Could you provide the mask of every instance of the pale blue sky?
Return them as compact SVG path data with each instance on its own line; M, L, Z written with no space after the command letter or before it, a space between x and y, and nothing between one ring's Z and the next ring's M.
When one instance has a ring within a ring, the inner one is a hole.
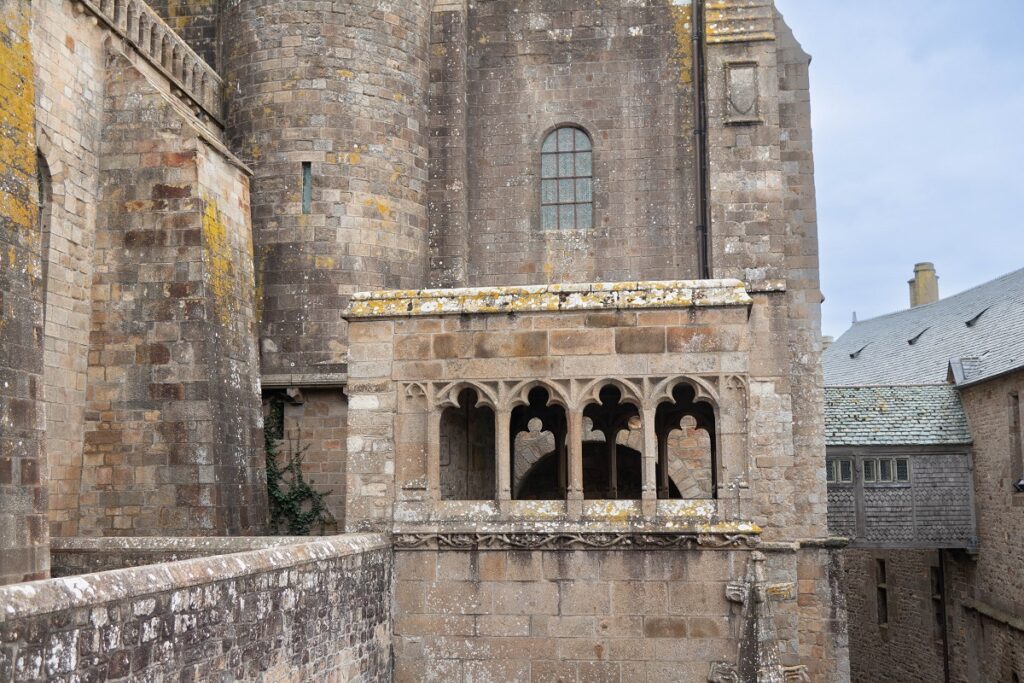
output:
M823 290L827 300L824 309L824 334L838 336L848 328L853 310L863 319L908 307L907 283L916 261L935 262L943 297L1024 266L1024 0L990 0L984 3L947 0L776 0L805 49L812 55L811 84Z

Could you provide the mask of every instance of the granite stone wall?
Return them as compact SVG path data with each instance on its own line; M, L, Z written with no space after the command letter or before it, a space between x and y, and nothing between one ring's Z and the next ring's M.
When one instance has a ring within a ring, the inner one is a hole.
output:
M426 189L426 104L429 8L427 0L405 0L398 2L317 0L298 3L287 0L247 0L225 4L223 21L224 75L231 83L228 134L232 149L254 169L252 208L261 304L261 365L263 376L338 375L345 372L347 343L345 323L340 314L352 292L381 287L416 288L426 284L427 242Z
M30 43L30 3L23 0L0 1L0 249L0 417L0 584L46 577L49 568L44 446L45 413L42 402L44 289L42 249L43 237L39 219L39 190L35 141L35 107L32 57Z
M697 277L694 195L692 44L689 3L570 0L554 3L543 0L501 0L483 3L442 2L434 8L431 39L430 132L430 190L431 285L450 287ZM592 229L544 229L541 223L541 146L547 133L561 125L581 126L593 139L594 215Z
M202 681L211 680L279 681L284 680L333 680L357 683L387 683L391 681L391 594L392 552L383 536L339 536L266 549L0 588L0 680L34 681L75 679L121 681L154 680Z
M427 681L500 681L510 683L543 683L559 681L626 683L705 683L715 661L736 662L745 633L741 606L726 600L727 583L743 576L750 552L668 550L664 551L400 551L396 551L395 634L395 682L400 683ZM769 580L799 586L798 592L773 603L773 623L783 665L807 663L811 681L846 680L832 659L836 626L819 622L816 628L801 620L800 611L832 601L827 556L814 551L769 552ZM818 641L805 650L805 641Z
M304 475L314 488L325 495L324 502L332 520L327 531L344 529L346 478L345 457L348 428L347 423L348 400L342 389L323 389L303 389L300 400L285 401L284 407L284 440L280 447L282 453L302 453ZM321 532L317 526L313 533Z
M36 111L37 145L50 171L50 197L47 219L48 237L45 259L46 295L44 357L42 395L46 405L46 463L51 535L72 536L79 532L78 508L84 434L94 249L96 244L100 146L105 60L104 31L74 11L72 3L61 0L33 0L32 40L38 107Z
M978 552L976 558L952 554L948 575L952 618L951 667L955 680L1012 680L1012 673L1024 681L1024 576L1020 569L1024 562L1024 546L1021 542L1021 530L1024 526L1024 494L1014 491L1016 465L1010 439L1010 394L1024 395L1024 371L1019 371L961 390L961 397L974 439L974 479L977 510Z
M843 586L848 614L851 675L852 683L870 683L890 679L915 683L933 683L944 679L944 646L943 639L945 604L933 594L932 573L940 570L937 550L891 550L877 551L857 549L843 550ZM883 578L879 574L879 560L885 563L885 584L888 612L880 617L878 587Z
M263 530L266 512L266 490L262 446L247 173L220 145L181 113L122 52L110 50L105 64L103 136L100 152L100 197L94 264L84 455L79 506L81 535L242 534Z
M174 31L185 40L192 49L208 64L219 70L220 65L219 26L220 10L223 0L148 0L147 2Z

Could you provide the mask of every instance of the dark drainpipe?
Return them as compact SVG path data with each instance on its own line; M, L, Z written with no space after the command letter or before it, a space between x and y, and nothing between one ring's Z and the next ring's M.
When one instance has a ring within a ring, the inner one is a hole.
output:
M694 129L696 165L696 231L698 255L698 269L700 279L707 279L711 277L709 238L708 183L707 126L706 97L705 34L705 0L693 0L692 10L693 70L694 113L695 121Z

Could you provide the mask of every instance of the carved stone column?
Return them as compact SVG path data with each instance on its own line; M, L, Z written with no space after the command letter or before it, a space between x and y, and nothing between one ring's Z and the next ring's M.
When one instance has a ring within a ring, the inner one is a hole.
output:
M511 481L511 444L510 429L511 411L507 409L502 409L496 412L496 455L497 459L496 466L496 485L497 497L499 501L508 501L512 500Z

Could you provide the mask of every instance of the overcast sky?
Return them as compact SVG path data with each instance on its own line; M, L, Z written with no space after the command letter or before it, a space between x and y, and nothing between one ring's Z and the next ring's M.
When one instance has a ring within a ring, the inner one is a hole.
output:
M908 307L908 280L917 261L934 261L944 297L1024 266L1024 20L1024 0L989 0L983 3L954 0L777 0L777 4L812 59L811 86L823 291L825 295L823 334L838 336L848 328L853 311L862 319Z

